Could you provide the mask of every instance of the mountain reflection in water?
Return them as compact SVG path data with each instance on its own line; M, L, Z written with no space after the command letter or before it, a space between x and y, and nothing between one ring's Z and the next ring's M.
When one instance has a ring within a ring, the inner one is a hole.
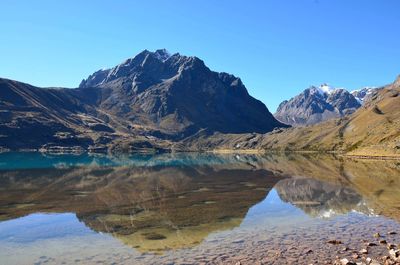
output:
M284 202L288 202L304 211L304 212L313 217L329 218L335 215L349 213L347 212L355 211L371 215L375 214L374 213L373 209L368 208L368 206L363 200L362 196L357 193L352 189L326 182L320 181L315 179L301 178L295 178L291 179L280 180L275 187L280 197Z
M337 215L355 211L369 215L381 214L397 220L400 200L400 165L394 161L379 161L340 159L330 156L271 155L267 156L250 155L172 154L149 156L117 157L83 155L77 156L48 156L27 153L23 154L0 154L0 220L9 222L21 217L37 213L74 213L85 226L97 232L106 233L141 252L160 252L198 245L212 233L231 230L260 215L251 214L260 210L271 215L280 211L284 202L289 203L312 218L330 218ZM261 208L253 208L265 198L278 202L273 209L272 204L266 204ZM5 238L0 221L0 241Z
M123 242L142 251L158 251L191 246L199 243L211 232L230 229L238 226L250 207L264 198L266 194L281 178L273 175L264 169L250 164L251 159L241 161L239 157L221 157L209 155L193 155L184 157L158 156L153 159L133 160L125 159L127 165L121 166L121 161L101 164L90 162L89 166L67 167L53 167L1 170L0 219L6 220L37 212L74 212L85 225L96 231L109 233ZM58 158L55 165L64 163ZM85 161L91 161L85 157Z

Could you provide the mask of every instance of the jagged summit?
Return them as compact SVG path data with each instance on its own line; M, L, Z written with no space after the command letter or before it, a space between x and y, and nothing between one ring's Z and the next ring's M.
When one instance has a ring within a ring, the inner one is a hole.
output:
M130 58L118 65L109 69L102 69L95 72L86 79L83 79L79 86L80 88L100 86L104 84L120 78L130 78L134 83L138 78L139 80L141 75L145 75L144 79L168 79L182 71L186 68L196 64L205 67L204 62L196 57L191 57L180 55L178 52L172 55L165 49L160 49L153 52L144 50L132 58Z
M166 49L159 49L155 51L154 54L158 59L164 61L168 59L168 58L172 56L171 55Z
M338 87L334 87L328 84L328 83L324 83L318 86L310 86L309 88L311 93L317 93L321 95L323 97L328 97L333 94L336 93L340 93L341 90L347 90L344 88Z
M336 88L327 84L323 84L319 86L311 86L298 95L288 100L283 101L279 106L274 116L279 120L284 123L296 126L308 125L318 123L325 120L344 116L352 113L362 105L358 100L344 88Z
M325 83L323 84L322 84L318 87L317 88L320 93L325 94L330 94L336 90L337 89L333 87L326 83Z

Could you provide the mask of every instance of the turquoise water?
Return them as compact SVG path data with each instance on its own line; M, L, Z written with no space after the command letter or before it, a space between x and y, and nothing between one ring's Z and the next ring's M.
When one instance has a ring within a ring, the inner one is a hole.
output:
M238 162L242 159L248 160L257 159L253 156L221 156L210 154L187 153L169 154L162 154L154 155L148 154L126 155L115 156L99 154L47 154L36 152L27 152L23 153L17 152L8 152L4 153L0 153L0 169L23 169L46 168L74 167L81 166L170 166L193 165L221 164Z

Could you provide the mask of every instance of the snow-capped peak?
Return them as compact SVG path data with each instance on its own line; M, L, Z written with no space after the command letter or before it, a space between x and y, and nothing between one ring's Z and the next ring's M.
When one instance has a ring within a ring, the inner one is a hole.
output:
M343 88L335 88L325 83L317 87L316 86L312 86L314 92L318 93L319 94L324 97L330 95L336 91Z
M318 88L319 92L322 94L327 94L329 95L337 89L325 83L323 84L321 84Z

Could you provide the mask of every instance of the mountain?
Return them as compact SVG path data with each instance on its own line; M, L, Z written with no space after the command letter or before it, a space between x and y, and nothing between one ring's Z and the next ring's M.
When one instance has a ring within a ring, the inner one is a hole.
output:
M367 215L376 214L382 215L400 221L400 213L396 207L400 194L400 185L398 185L400 170L400 165L397 160L365 159L344 159L333 154L309 153L300 154L296 152L279 155L271 154L267 156L268 160L263 163L264 167L278 176L286 177L291 176L291 178L286 178L279 182L275 186L280 198L293 204L300 208L308 214L315 216L326 216L356 211Z
M342 118L328 121L312 126L300 128L293 128L275 133L269 133L258 140L257 147L264 149L287 150L322 151L331 151L343 153L348 155L367 156L400 156L400 76L393 83L378 90L375 95L353 114Z
M4 149L42 149L95 150L115 148L146 149L163 149L175 142L200 132L210 134L215 132L226 133L265 133L271 131L276 127L286 126L275 119L262 102L250 96L240 78L226 73L213 72L198 57L190 57L177 54L170 55L165 49L152 52L146 50L112 68L97 71L82 81L77 89L53 88L40 88L8 79L0 79L0 147Z
M212 72L198 57L189 57L178 54L170 55L164 50L158 50L154 52L145 51L115 67L110 69L97 71L81 83L80 90L96 88L97 100L96 104L103 110L114 114L138 125L147 127L160 133L167 138L179 139L192 134L202 129L206 129L212 132L217 131L224 133L266 132L283 125L275 120L263 103L250 96L241 80L231 74Z
M301 209L310 216L321 218L328 218L354 211L361 212L365 214L370 214L374 211L368 209L367 204L363 201L362 197L353 190L342 185L325 182L311 178L295 177L297 178L285 179L277 183L274 188L276 189L281 199L285 202L290 203Z
M304 90L302 93L287 101L283 101L279 106L274 116L281 122L295 126L301 126L315 124L329 119L341 117L352 113L362 105L351 93L344 89L331 87L326 84L324 84L318 87L313 86Z

